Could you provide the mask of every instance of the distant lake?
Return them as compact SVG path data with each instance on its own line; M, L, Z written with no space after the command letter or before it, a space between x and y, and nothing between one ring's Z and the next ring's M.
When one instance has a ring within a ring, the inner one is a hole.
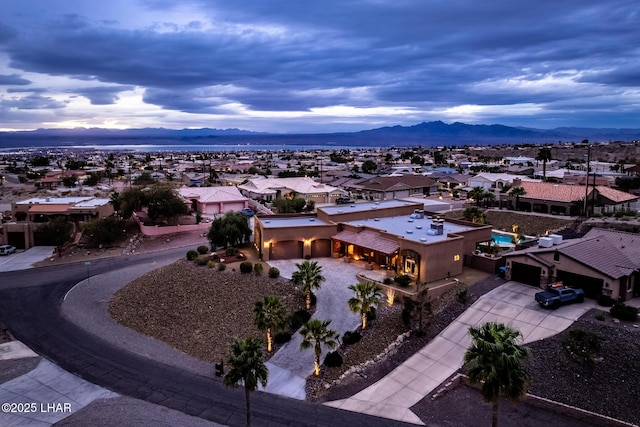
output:
M198 152L211 151L216 152L239 151L286 151L324 150L353 149L374 149L379 147L348 146L337 144L328 143L326 144L215 144L184 145L162 144L109 144L105 145L99 144L75 145L33 146L0 148L0 151L39 150L70 150L111 151L124 152L128 151L141 152Z

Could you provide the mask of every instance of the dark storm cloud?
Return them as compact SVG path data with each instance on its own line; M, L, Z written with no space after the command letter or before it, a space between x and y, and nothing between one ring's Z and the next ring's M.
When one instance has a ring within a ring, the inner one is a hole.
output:
M0 86L22 86L31 84L31 81L23 78L16 74L9 75L0 75Z
M9 98L0 97L0 107L5 108L11 108L21 110L53 109L66 108L66 103L54 99L49 97L45 97L38 95L29 95L21 98Z
M611 86L615 90L640 86L639 67L629 59L640 56L640 9L633 0L542 0L524 3L511 0L469 1L368 0L305 2L266 0L193 0L187 1L145 0L138 2L165 19L141 27L119 26L116 19L94 19L81 13L63 13L25 31L0 18L0 50L5 52L13 69L145 89L144 102L172 110L194 113L228 113L231 104L240 104L248 109L266 111L303 111L335 105L363 107L390 106L421 108L467 105L492 105L541 104L558 116L582 109L576 98L574 82L597 92L597 85ZM89 98L94 105L115 104L121 87L74 89L73 93ZM172 15L195 6L197 20L172 22ZM535 83L565 79L566 86ZM566 110L554 109L551 104L562 105ZM619 109L613 102L604 107Z
M124 91L133 90L134 86L119 86L117 87L98 87L77 89L74 92L89 99L92 105L107 105L114 104L119 98L118 94Z

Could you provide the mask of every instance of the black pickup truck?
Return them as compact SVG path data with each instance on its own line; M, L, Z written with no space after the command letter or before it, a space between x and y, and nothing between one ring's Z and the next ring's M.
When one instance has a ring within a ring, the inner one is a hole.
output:
M561 283L556 283L548 286L546 291L539 292L535 294L535 299L541 306L554 309L559 307L560 305L567 304L574 302L584 302L584 293L582 289L576 289L565 286Z

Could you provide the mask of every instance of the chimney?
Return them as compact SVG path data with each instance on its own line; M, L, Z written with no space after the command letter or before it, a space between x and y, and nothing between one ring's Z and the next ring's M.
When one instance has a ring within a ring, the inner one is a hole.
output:
M512 185L515 189L515 187L520 187L522 182L523 181L519 178L514 178L512 182Z

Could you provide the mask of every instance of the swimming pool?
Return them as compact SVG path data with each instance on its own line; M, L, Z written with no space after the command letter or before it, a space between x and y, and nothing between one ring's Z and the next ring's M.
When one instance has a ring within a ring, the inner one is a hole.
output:
M492 240L496 242L501 245L513 244L512 236L509 235L499 234L492 233Z

